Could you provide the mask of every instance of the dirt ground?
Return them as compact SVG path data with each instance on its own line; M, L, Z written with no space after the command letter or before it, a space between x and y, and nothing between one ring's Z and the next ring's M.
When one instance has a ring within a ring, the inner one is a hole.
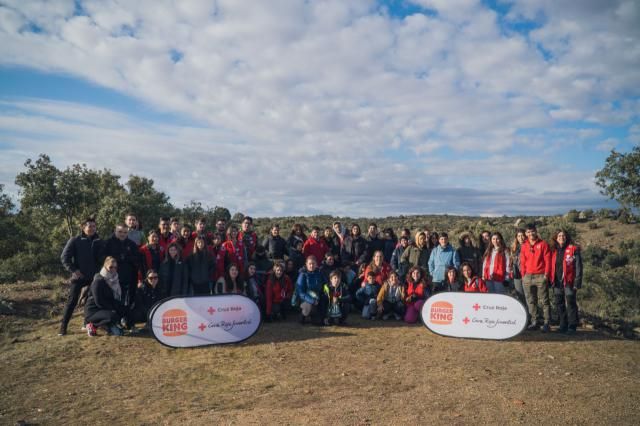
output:
M582 330L575 336L527 332L507 342L451 339L431 334L423 325L408 326L398 322L367 321L352 317L348 327L318 327L290 322L264 324L256 335L241 345L180 350L163 347L149 336L88 337L80 331L80 315L74 317L67 337L56 336L58 319L39 319L25 311L21 315L0 316L0 424L15 424L22 420L29 424L386 424L637 424L640 413L640 342L615 338L596 331Z

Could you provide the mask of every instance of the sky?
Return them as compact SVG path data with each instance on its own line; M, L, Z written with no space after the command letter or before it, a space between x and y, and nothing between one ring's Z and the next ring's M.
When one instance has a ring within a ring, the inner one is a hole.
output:
M193 200L254 216L325 215L378 217L405 214L531 215L563 213L569 210L616 206L600 193L593 180L612 148L624 153L640 143L640 2L633 0L390 0L150 1L85 0L3 0L0 4L0 181L9 193L19 198L14 179L26 160L46 152L59 169L80 162L92 168L109 168L125 180L131 173L148 177L179 207Z

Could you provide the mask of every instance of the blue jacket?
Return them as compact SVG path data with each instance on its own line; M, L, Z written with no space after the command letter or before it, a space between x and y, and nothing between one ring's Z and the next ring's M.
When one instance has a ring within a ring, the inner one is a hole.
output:
M310 272L305 269L299 274L296 284L296 288L298 297L302 302L306 302L312 304L317 301L323 291L323 275L317 270ZM315 299L307 293L312 290L317 296Z
M445 280L445 274L448 267L453 265L457 270L460 266L460 260L458 252L449 244L444 249L439 245L432 250L428 264L429 272L432 277L433 282L441 282Z

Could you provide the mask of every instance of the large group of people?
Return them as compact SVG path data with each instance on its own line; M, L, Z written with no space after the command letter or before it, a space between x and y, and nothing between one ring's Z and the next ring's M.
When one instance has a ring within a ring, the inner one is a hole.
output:
M197 220L193 229L176 218L161 217L157 228L142 233L135 214L127 214L124 223L117 225L110 239L102 240L97 236L95 219L89 217L81 224L81 233L67 241L61 256L63 266L71 274L70 291L59 330L59 335L65 335L73 312L84 288L88 288L83 327L89 336L95 336L100 328L111 335L121 335L126 331L137 332L136 324L145 323L154 304L166 297L199 295L240 294L251 298L260 308L265 321L283 320L289 315L299 315L300 322L320 325L345 324L349 315L357 314L367 319L394 320L417 323L423 305L429 296L442 292L480 292L513 295L529 308L529 330L550 331L550 288L559 314L559 332L575 333L578 323L576 294L582 283L582 264L579 248L566 230L557 230L549 243L539 237L534 224L517 230L513 242L507 245L500 232L482 231L476 244L470 232L460 236L457 248L452 247L447 232L431 232L426 228L412 234L408 229L402 229L399 236L390 228L379 231L375 223L370 223L364 236L358 223L346 228L338 221L326 228L312 227L307 237L304 226L295 224L287 239L280 235L280 226L274 223L261 241L253 228L253 218L245 216L239 226L219 219L210 231L204 217ZM538 319L539 306L542 310L542 324Z

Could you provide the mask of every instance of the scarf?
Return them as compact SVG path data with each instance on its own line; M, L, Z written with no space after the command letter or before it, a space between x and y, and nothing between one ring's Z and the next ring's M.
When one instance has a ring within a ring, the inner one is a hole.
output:
M106 282L112 291L116 300L121 301L122 297L122 293L119 281L117 272L112 272L108 271L104 266L100 271L100 275L104 278Z

